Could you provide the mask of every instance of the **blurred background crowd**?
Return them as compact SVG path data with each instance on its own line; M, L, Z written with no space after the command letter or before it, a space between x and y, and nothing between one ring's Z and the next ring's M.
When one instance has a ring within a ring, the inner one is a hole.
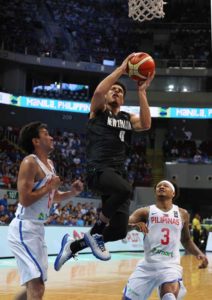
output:
M162 20L154 20L150 23L143 23L142 26L128 17L128 1L114 0L101 1L103 0L80 1L54 0L40 1L31 0L25 1L13 0L9 0L4 4L5 9L0 11L0 41L2 49L9 50L15 52L51 57L60 58L73 61L82 61L102 63L103 59L115 59L118 65L126 55L132 52L140 51L140 48L149 53L156 59L171 59L198 60L204 67L210 63L210 11L209 2L194 0L189 0L185 3L179 0L171 1L165 7L166 18Z

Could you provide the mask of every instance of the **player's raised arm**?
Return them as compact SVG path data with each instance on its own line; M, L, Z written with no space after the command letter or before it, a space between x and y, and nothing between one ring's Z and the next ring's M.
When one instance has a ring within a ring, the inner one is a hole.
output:
M139 81L138 84L138 91L139 101L140 111L139 116L131 114L131 122L134 130L137 131L141 131L150 129L151 125L151 117L150 110L147 98L146 91L154 77L155 73L154 72L151 76L149 75L147 80L145 81Z
M99 110L104 110L105 108L105 97L106 93L110 90L111 86L124 74L126 73L127 64L129 59L135 54L133 53L126 58L125 59L120 66L116 68L113 72L100 82L95 91L94 92L91 102L91 105L90 112L93 113L97 112Z
M208 264L208 260L206 256L204 254L195 244L192 240L190 235L189 226L189 215L187 211L183 209L180 209L182 215L184 220L184 224L181 235L181 242L185 249L191 254L195 256L196 256L197 259L202 260L201 264L200 264L199 268L206 268Z

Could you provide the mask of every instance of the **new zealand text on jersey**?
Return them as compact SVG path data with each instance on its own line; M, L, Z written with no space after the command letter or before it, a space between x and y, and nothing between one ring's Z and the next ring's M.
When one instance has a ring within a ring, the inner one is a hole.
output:
M179 225L180 223L178 218L174 218L162 216L153 216L151 217L151 221L153 224L157 223L172 224Z
M118 128L126 129L127 130L131 130L132 128L131 124L129 120L116 119L112 117L109 117L108 115L107 121L107 125Z

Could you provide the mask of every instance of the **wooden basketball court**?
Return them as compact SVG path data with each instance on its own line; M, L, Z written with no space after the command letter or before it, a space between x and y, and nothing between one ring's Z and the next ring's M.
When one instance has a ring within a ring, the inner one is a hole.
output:
M137 262L144 255L141 253L113 253L111 261L107 262L98 261L91 255L80 255L79 260L66 263L59 272L54 271L53 266L54 257L49 257L49 264L48 281L46 284L45 300L67 299L74 300L121 300L122 290L127 280L129 275L133 270ZM188 291L185 300L207 300L212 299L212 286L211 282L212 274L212 254L208 253L209 263L208 269L198 269L199 262L193 257L189 255L182 256L182 264L184 268L184 283ZM14 299L15 294L21 290L19 283L19 277L14 259L0 259L0 300L10 300ZM155 292L149 299L154 300L158 299Z

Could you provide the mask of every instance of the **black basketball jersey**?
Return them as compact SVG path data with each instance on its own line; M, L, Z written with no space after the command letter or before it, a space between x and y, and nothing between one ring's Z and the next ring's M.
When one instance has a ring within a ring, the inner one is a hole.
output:
M87 129L87 143L86 147L87 157L87 166L99 170L106 167L113 167L119 169L124 169L124 162L126 158L126 152L129 146L131 138L132 130L132 126L130 120L130 114L120 111L116 116L110 111L106 109L105 111L99 111L93 119L89 119Z

